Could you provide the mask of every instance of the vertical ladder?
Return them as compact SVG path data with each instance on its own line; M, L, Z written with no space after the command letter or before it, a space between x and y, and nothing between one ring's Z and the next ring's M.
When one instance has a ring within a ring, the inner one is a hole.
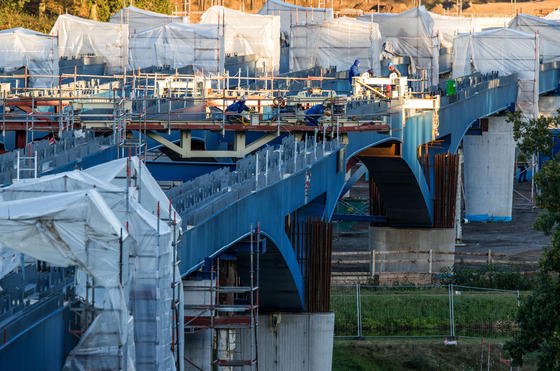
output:
M27 178L33 178L33 179L37 178L38 170L37 151L34 151L34 156L21 156L20 151L17 151L16 166L16 178L13 182L18 182L22 179ZM22 173L30 173L34 176L22 177ZM32 167L28 167L30 162L32 162Z

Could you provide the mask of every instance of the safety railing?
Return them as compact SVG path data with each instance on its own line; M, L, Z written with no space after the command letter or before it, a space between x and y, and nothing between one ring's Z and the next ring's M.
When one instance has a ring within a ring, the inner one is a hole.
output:
M36 156L36 162L37 174L38 176L58 167L62 167L74 161L95 153L112 145L112 137L95 136L94 132L69 131L61 133L59 139L55 141L47 139L27 144L25 148L5 153L0 155L0 184L10 184L17 176L18 171L17 167L18 161L18 156L25 157Z
M282 140L282 144L276 147L265 147L256 153L237 162L235 170L223 168L184 183L169 190L167 194L172 201L175 208L180 214L187 225L196 225L243 197L283 180L287 177L304 169L339 149L341 144L338 140L317 142L317 134L298 142L292 137L286 137Z

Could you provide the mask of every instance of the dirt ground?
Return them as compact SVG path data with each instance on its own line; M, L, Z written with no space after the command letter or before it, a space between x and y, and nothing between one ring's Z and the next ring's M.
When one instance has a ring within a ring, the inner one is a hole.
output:
M463 224L463 242L468 250L474 252L485 252L489 249L497 253L504 253L521 258L537 258L541 255L543 248L549 244L550 239L543 233L533 229L533 225L537 216L539 211L530 206L526 198L530 198L530 182L525 183L515 183L515 187L512 217L512 221L508 223L471 223ZM521 197L522 194L525 198Z

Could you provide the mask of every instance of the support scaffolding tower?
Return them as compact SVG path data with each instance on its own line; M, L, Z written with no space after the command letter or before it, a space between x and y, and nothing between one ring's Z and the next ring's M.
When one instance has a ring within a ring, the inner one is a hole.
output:
M208 329L212 330L212 362L211 367L223 370L240 369L258 369L258 337L259 279L261 240L259 226L255 230L251 225L251 231L249 239L246 244L249 248L248 255L249 266L247 279L242 280L232 264L236 258L228 254L223 254L211 264L209 286L185 286L185 291L194 291L206 299L204 303L186 304L185 327L186 334ZM208 369L194 364L189 360L186 361L198 369ZM190 294L186 292L185 296Z

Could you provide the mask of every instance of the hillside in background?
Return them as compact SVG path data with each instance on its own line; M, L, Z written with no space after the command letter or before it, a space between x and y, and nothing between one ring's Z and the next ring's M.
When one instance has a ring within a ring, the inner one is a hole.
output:
M67 13L87 18L105 21L123 6L123 2L116 0L0 0L0 29L6 29L16 27L24 27L48 33L59 14ZM525 13L540 16L545 15L560 6L560 0L551 0L518 2L497 2L490 0L462 0L463 15L494 16L510 16L516 13ZM361 1L357 0L288 0L288 2L298 5L315 7L320 6L333 6L337 15L355 16L375 11L388 12L400 12L418 5L417 1L401 0L384 1L378 0ZM265 0L191 0L190 5L190 17L192 22L196 22L202 13L211 6L220 3L227 7L248 12L257 12L264 4ZM189 6L188 0L138 0L132 5L145 9L167 14L177 13L181 15ZM420 3L430 10L441 14L458 15L458 8L455 1L443 0L428 0Z

